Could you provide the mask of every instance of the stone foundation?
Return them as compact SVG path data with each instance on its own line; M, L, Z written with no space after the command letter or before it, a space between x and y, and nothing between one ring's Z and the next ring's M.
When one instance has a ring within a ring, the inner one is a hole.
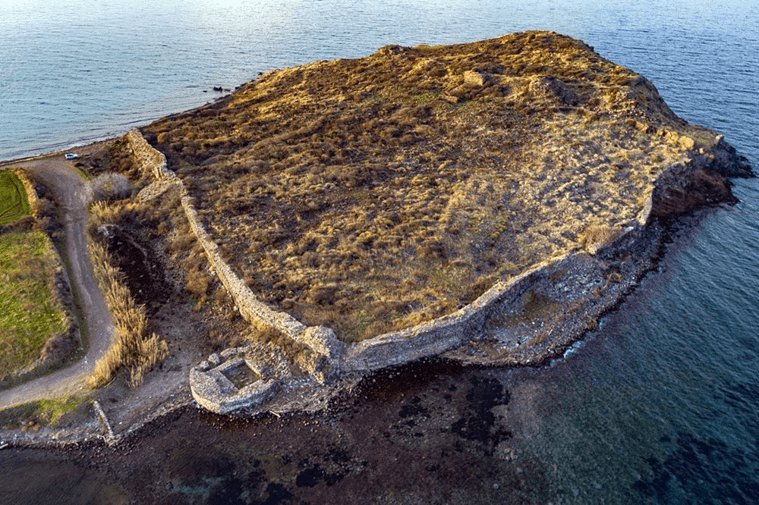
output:
M219 354L213 354L208 359L190 370L190 382L193 396L199 405L213 412L220 414L229 414L259 405L272 398L277 392L282 378L273 374L271 369L247 357L245 348L230 348ZM258 378L245 385L235 385L228 375L243 367L255 374Z

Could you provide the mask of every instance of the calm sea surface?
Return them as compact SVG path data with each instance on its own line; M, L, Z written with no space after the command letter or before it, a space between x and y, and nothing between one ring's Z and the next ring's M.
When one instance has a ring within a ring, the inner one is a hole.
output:
M64 148L122 132L166 114L200 105L214 98L213 85L231 89L265 71L320 59L364 56L387 44L417 45L471 41L534 28L554 30L587 41L604 57L638 71L655 83L665 100L682 118L717 130L759 169L759 3L741 0L599 1L571 0L362 1L242 1L180 0L116 2L81 0L0 2L0 160ZM509 399L498 411L509 427L508 445L534 466L520 470L538 479L501 483L497 469L483 484L524 502L605 503L756 503L759 490L759 183L736 180L737 206L707 212L676 227L666 258L629 300L566 358L540 369L440 372L431 384L450 383L453 389L492 387ZM12 500L35 501L54 474L72 493L95 486L102 474L87 474L60 462L28 480L28 493L18 492ZM240 439L273 427L229 430L198 428L191 412L167 429L175 437L193 437L212 430L221 450L240 457ZM196 477L209 485L180 495L192 502L213 501L212 483L227 482L206 465L198 464ZM426 475L418 480L449 491L441 501L458 501L455 480L441 475L449 455L440 454L436 463L441 480ZM0 456L1 469L44 467L24 451ZM501 469L497 450L472 451L472 465ZM398 494L381 497L387 503L423 502L419 489L401 486ZM250 493L228 494L239 502L255 501ZM182 458L199 462L205 456L188 450ZM378 408L370 402L355 407L358 414ZM422 411L403 405L400 416ZM392 488L393 477L374 470ZM267 487L270 502L279 495ZM120 485L129 494L125 476Z

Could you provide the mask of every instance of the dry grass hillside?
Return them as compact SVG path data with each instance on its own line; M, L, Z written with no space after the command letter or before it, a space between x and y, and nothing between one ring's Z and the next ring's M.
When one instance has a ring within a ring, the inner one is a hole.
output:
M274 307L288 311L307 324L332 326L344 341L357 340L440 316L473 300L497 280L513 276L533 264L576 248L607 241L638 216L662 168L686 161L686 149L713 141L711 135L678 119L661 100L652 84L633 72L603 59L584 43L549 32L528 32L470 44L411 48L389 46L366 58L315 63L268 73L215 104L158 121L142 130L147 139L167 156L170 166L186 184L202 219L228 261L255 293ZM666 129L689 137L664 134Z

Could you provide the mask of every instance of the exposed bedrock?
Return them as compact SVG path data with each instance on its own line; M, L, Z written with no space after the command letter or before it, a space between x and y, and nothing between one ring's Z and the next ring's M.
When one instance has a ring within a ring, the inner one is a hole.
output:
M651 216L662 217L686 213L698 208L723 202L735 203L728 177L753 177L754 174L746 158L737 154L734 148L718 137L718 141L711 151L693 153L688 164L674 167L660 177L653 194Z

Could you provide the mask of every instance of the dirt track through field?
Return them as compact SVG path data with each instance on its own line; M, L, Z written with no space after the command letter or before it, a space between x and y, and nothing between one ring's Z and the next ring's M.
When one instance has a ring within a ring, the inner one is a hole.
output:
M79 303L84 319L89 347L85 357L75 364L54 373L0 393L0 409L36 400L63 397L87 389L86 378L93 370L96 362L110 346L114 333L113 323L95 278L87 249L85 236L88 211L87 183L77 173L71 163L59 155L11 164L27 172L30 178L47 186L63 213L66 256L70 262L67 266L70 281L79 298Z

